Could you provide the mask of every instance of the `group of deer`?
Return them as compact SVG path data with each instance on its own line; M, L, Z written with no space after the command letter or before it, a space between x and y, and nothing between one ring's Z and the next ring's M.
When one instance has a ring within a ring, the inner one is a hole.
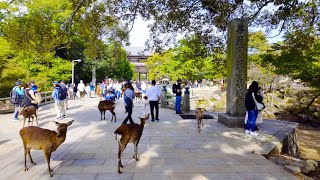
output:
M32 164L34 165L36 164L33 160L30 153L31 149L39 150L43 150L47 161L48 167L48 171L51 178L52 176L52 170L50 167L50 160L52 152L54 151L65 141L67 132L67 127L71 125L75 121L73 120L67 123L62 123L54 122L58 127L57 132L42 128L33 126L25 127L20 130L20 135L22 139L24 148L25 171L29 170L28 169L26 163L26 157L28 153L28 155ZM137 150L140 139L142 135L145 123L149 118L149 114L145 117L139 117L141 122L140 124L123 124L114 131L115 138L118 143L119 147L118 152L118 173L122 173L120 169L124 166L121 161L121 157L128 143L134 143L134 153L133 157L138 162ZM101 121L102 119L102 112L108 110L113 114L111 122L114 116L116 121L114 110L115 106L114 102L109 100L100 101L98 107L101 113ZM197 118L199 133L200 131L200 125L204 126L202 121L204 109L200 108L197 108L195 113Z

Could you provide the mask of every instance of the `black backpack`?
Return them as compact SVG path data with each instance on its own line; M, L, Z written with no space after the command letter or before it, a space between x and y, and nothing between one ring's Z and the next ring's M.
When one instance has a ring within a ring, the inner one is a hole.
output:
M14 88L10 93L10 102L13 104L18 104L19 102L19 96L16 91L16 88Z
M59 87L58 92L58 99L61 100L67 99L66 98L67 94L65 89L67 88L64 89L63 87Z

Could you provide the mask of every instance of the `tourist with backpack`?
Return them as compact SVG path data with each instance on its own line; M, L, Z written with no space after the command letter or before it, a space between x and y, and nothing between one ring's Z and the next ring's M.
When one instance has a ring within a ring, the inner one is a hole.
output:
M57 115L57 119L62 119L66 117L65 112L65 106L64 108L65 102L66 96L67 96L65 92L61 87L58 81L53 82L54 88L52 95L53 98L55 102L55 107Z
M23 87L21 87L22 83L19 81L18 81L14 84L16 85L12 90L10 93L10 101L13 105L14 103L14 117L13 121L17 122L19 121L18 117L19 111L19 109L21 106L22 101L23 97Z
M60 85L62 89L65 93L66 94L66 98L64 100L64 105L65 109L68 109L68 99L70 95L68 90L68 86L66 85L64 80L61 80Z

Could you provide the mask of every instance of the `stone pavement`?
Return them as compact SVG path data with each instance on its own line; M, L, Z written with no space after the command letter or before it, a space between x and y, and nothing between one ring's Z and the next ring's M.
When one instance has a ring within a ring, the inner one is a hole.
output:
M174 110L160 109L160 122L147 121L138 149L138 156L140 161L136 162L132 157L133 153L133 145L129 144L124 152L122 161L124 166L122 175L117 173L117 157L118 145L115 140L114 131L119 126L126 115L124 110L122 101L117 101L116 113L118 122L111 122L111 112L106 112L106 120L100 121L100 113L97 108L98 98L90 99L69 101L69 108L67 112L67 118L58 121L66 122L75 119L74 123L69 127L66 140L51 156L51 166L53 170L53 178L49 178L47 171L47 165L42 151L31 150L32 156L37 165L32 165L27 157L27 164L30 170L25 173L24 168L23 148L19 132L24 122L12 122L12 114L0 115L1 126L0 131L0 179L83 179L87 180L94 179L173 179L179 179L183 180L192 179L200 180L211 179L225 179L240 180L244 179L255 180L270 180L274 179L289 180L297 178L280 167L265 159L262 155L277 143L277 134L283 134L282 130L288 128L290 124L277 121L265 121L260 127L260 137L252 137L245 134L243 129L235 129L227 128L215 119L205 119L202 131L198 134L196 120L186 120L175 114ZM40 107L39 118L39 126L56 131L56 127L52 120L56 120L53 104ZM143 111L143 106L136 103L133 112L133 120L138 123L138 117Z

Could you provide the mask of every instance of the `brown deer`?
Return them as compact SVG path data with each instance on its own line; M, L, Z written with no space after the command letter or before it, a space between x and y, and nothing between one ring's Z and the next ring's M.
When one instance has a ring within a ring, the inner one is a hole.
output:
M142 101L142 93L140 92L135 92L135 98L136 102L140 104Z
M36 107L31 105L32 106L24 107L20 108L19 111L19 115L22 115L24 118L23 128L25 125L26 120L28 117L28 126L30 126L30 122L32 122L31 125L33 125L34 115L36 118L36 123L38 127L37 112L37 111ZM30 118L32 118L32 121L30 121Z
M197 121L198 127L198 131L200 134L200 124L203 128L203 121L204 109L202 108L196 108L195 114Z
M102 119L102 112L104 115L104 121L105 119L105 114L106 110L108 110L112 113L112 117L111 121L113 120L113 116L115 120L113 121L116 122L116 115L114 111L116 105L115 102L114 102L111 100L101 100L98 105L98 109L100 110L101 116L101 121Z
M114 133L115 133L115 137L117 141L119 146L118 155L118 160L119 158L118 165L118 172L119 174L122 173L120 169L120 167L122 168L123 166L121 160L121 156L127 145L130 142L134 144L134 152L133 159L134 157L137 162L139 160L137 156L137 149L140 139L141 138L145 123L145 121L149 119L149 113L147 116L143 118L139 117L141 121L141 124L123 124L119 127L118 127ZM116 136L119 135L121 136L121 139L118 139L120 138Z
M74 120L71 121L67 123L59 123L54 121L54 123L58 126L57 131L57 132L46 129L44 129L34 126L25 127L20 130L20 135L22 139L24 148L25 172L26 171L28 170L26 163L26 157L28 153L30 160L33 165L37 165L36 164L32 159L30 152L31 149L39 150L43 150L48 166L48 171L51 178L53 176L51 171L53 171L50 167L50 160L52 152L54 151L65 141L67 132L67 127L71 125L72 124Z

